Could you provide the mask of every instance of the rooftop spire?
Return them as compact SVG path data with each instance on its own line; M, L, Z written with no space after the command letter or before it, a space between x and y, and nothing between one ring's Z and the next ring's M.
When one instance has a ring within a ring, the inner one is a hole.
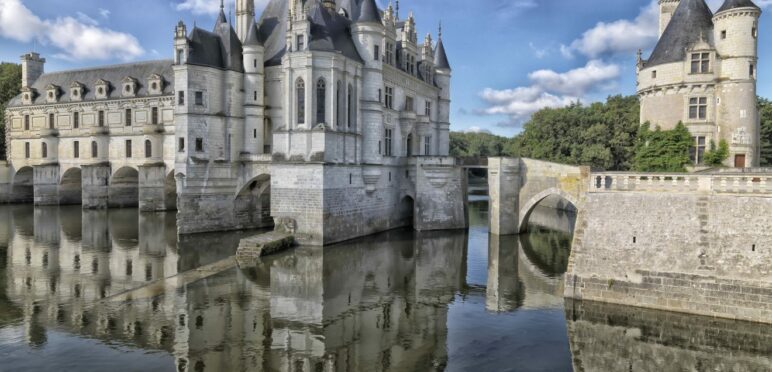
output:
M439 23L438 38L438 40L441 40L442 36L442 22L440 19Z

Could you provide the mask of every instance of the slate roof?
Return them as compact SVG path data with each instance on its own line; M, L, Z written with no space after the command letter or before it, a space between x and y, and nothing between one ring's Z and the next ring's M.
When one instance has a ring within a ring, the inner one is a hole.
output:
M354 44L350 28L352 21L332 10L324 8L319 1L309 0L314 1L309 10L308 17L311 23L311 38L308 43L308 49L318 51L339 51L345 56L356 61L363 62ZM260 33L264 41L266 66L273 66L281 64L281 59L286 51L286 20L288 12L289 0L271 0L264 11L260 19Z
M670 63L684 61L686 57L686 49L703 40L711 46L714 46L712 14L704 0L682 0L676 9L669 23L648 60L644 64L645 68Z
M726 0L722 6L718 9L716 13L733 9L738 8L750 7L760 9L756 4L754 4L752 0Z
M361 4L360 12L354 22L373 22L377 23L382 24L382 17L376 4L374 0L363 0Z
M48 73L44 74L33 83L31 87L37 90L37 94L32 104L47 104L46 87L51 84L61 87L59 103L80 102L71 100L69 87L75 82L83 84L85 88L82 101L95 101L95 95L94 84L100 79L110 82L110 98L121 98L121 82L127 76L137 79L137 88L136 97L148 97L147 84L147 79L154 74L160 75L163 79L163 95L169 95L174 93L173 87L174 77L172 66L174 60L158 60L83 69ZM21 106L21 94L9 101L9 107Z
M441 38L439 38L437 45L434 52L434 64L437 69L446 69L450 70L451 68L449 64L448 58L445 51L444 45Z
M255 21L253 19L250 23L249 30L244 42L244 46L263 46L263 41L259 29Z
M232 26L228 23L222 8L212 32L195 27L188 37L188 41L190 50L187 61L188 64L230 70L240 72L244 72L243 63L243 48L241 42Z

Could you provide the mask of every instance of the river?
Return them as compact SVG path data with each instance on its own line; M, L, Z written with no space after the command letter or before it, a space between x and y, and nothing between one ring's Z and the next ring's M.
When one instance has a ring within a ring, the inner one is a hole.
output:
M260 231L194 235L177 239L174 213L143 214L136 210L84 211L77 207L0 206L0 339L0 370L7 371L423 371L569 371L772 370L772 329L767 326L599 304L564 302L562 278L568 264L575 215L548 208L537 209L531 218L546 227L531 226L531 233L516 237L489 237L487 223L487 200L474 196L470 211L469 231L418 233L405 228L321 249L301 247L266 259L258 267L239 268L231 258L240 239Z

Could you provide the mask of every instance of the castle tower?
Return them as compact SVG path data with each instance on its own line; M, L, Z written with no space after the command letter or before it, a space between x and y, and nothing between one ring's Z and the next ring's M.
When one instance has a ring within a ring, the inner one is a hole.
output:
M39 54L34 52L30 52L21 56L22 74L22 88L29 88L44 72L44 65L46 61L43 57L42 59Z
M668 25L675 11L679 4L680 0L659 0L659 7L660 11L659 16L659 36L661 37Z
M243 44L248 35L250 28L255 17L255 11L254 0L236 0L236 33Z
M383 145L383 110L380 100L379 93L382 89L383 79L382 69L383 59L381 53L384 49L383 44L385 32L375 0L365 0L361 5L360 12L357 22L352 25L352 32L357 49L365 61L363 73L361 101L363 148L362 161L367 164L379 164L383 161L380 149Z
M264 97L264 47L257 24L252 20L249 30L245 38L243 48L244 70L244 91L245 119L243 153L254 154L270 153L270 148L272 133L272 128L266 127Z
M718 77L721 82L717 92L716 119L721 124L720 138L726 140L730 147L730 158L725 165L741 167L759 166L759 115L757 106L756 83L756 74L758 58L758 21L762 11L750 0L726 0L713 17L716 50L720 63Z
M442 28L440 24L437 45L434 54L435 80L436 84L441 88L438 111L438 120L440 133L439 146L439 154L447 154L449 150L450 105L451 101L450 93L451 87L451 78L452 72L444 46L442 38Z

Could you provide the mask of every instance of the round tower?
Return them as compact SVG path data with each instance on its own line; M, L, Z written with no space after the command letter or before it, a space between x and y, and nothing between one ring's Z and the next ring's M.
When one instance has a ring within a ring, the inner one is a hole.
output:
M434 55L435 79L436 84L441 90L439 98L438 116L437 120L439 124L440 135L439 142L439 154L444 156L449 153L450 108L451 98L450 96L452 72L444 46L442 38L442 28L440 24L437 46Z
M362 161L366 164L382 164L382 148L384 139L383 116L383 109L380 101L383 87L382 61L383 45L385 30L375 0L364 0L361 5L359 17L352 27L352 32L356 46L365 63L363 70L362 87L360 94L362 144Z
M713 17L714 27L714 36L719 65L718 75L716 122L719 128L719 139L726 140L730 147L730 156L725 165L739 167L750 167L759 165L759 140L760 125L757 105L756 84L758 37L758 21L762 11L750 0L726 0Z
M272 128L266 128L264 106L264 45L257 25L252 19L243 45L244 83L244 103L245 111L244 142L242 152L252 154L270 153L270 145L272 141Z

